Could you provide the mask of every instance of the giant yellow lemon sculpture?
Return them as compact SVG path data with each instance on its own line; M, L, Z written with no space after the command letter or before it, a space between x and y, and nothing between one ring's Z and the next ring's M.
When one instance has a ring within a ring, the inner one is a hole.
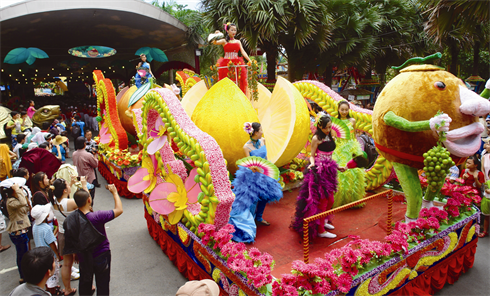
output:
M304 147L308 138L310 120L306 103L300 92L286 79L279 77L272 93L272 94L263 86L259 84L259 98L256 105L260 122L262 125L266 142L268 155L268 159L279 167L289 163L293 158L297 156Z
M199 101L193 111L191 118L194 123L203 131L212 136L218 143L228 164L228 170L233 173L237 168L235 162L245 156L243 146L250 138L243 128L245 122L259 122L258 117L249 100L239 88L230 79L225 78L214 85Z

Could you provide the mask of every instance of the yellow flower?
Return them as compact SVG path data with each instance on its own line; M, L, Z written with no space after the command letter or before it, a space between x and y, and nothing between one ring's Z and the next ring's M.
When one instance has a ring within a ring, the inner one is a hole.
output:
M151 182L149 186L143 191L148 194L149 193L155 188L157 179L154 174L155 171L152 160L150 157L145 157L142 161L142 167L146 169L147 169L148 173L149 174L142 178L146 181L148 180Z

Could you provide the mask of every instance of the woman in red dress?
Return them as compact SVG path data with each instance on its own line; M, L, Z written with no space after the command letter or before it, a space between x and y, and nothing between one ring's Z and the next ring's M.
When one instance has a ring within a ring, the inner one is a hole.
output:
M235 35L237 34L237 28L235 24L229 23L224 28L227 33L225 38L212 42L216 45L223 45L225 54L224 57L218 60L218 68L219 80L227 77L237 84L244 93L247 94L247 73L246 64L243 59L244 58L238 56L238 51L240 51L243 57L250 62L250 59L244 49L240 41L235 39ZM234 66L230 67L234 70L230 74L229 67L230 61ZM214 33L220 33L218 30Z

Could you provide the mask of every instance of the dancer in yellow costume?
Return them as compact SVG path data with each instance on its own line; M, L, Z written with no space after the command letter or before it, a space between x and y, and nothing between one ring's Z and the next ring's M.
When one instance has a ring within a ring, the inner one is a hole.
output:
M338 190L334 196L334 208L353 202L363 198L365 194L365 180L364 178L365 172L363 168L354 168L346 171L338 173ZM342 120L349 128L351 135L349 140L337 138L336 142L337 146L333 154L333 159L338 163L339 167L345 167L348 162L353 158L353 155L362 155L363 151L360 144L356 139L355 126L355 119L350 117L349 114L350 107L347 101L340 101L338 104L338 118Z

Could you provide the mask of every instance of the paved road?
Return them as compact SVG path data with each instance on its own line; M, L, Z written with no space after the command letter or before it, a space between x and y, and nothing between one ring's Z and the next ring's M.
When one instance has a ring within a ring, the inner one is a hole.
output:
M130 200L122 198L124 210L123 215L106 225L112 252L111 295L174 295L180 286L184 284L186 280L150 236L147 231L146 222L143 215L143 205L141 200ZM455 285L447 285L440 291L435 295L488 295L490 290L490 237L479 240L474 267L467 273L462 275ZM19 279L15 261L15 250L13 245L9 250L0 253L0 295L7 295L17 284ZM101 210L112 209L114 205L112 196L104 187L105 181L99 174L99 180L102 180L102 187L97 189L94 207L95 210ZM8 235L3 234L2 244L10 244ZM78 281L72 281L73 287L78 287Z

